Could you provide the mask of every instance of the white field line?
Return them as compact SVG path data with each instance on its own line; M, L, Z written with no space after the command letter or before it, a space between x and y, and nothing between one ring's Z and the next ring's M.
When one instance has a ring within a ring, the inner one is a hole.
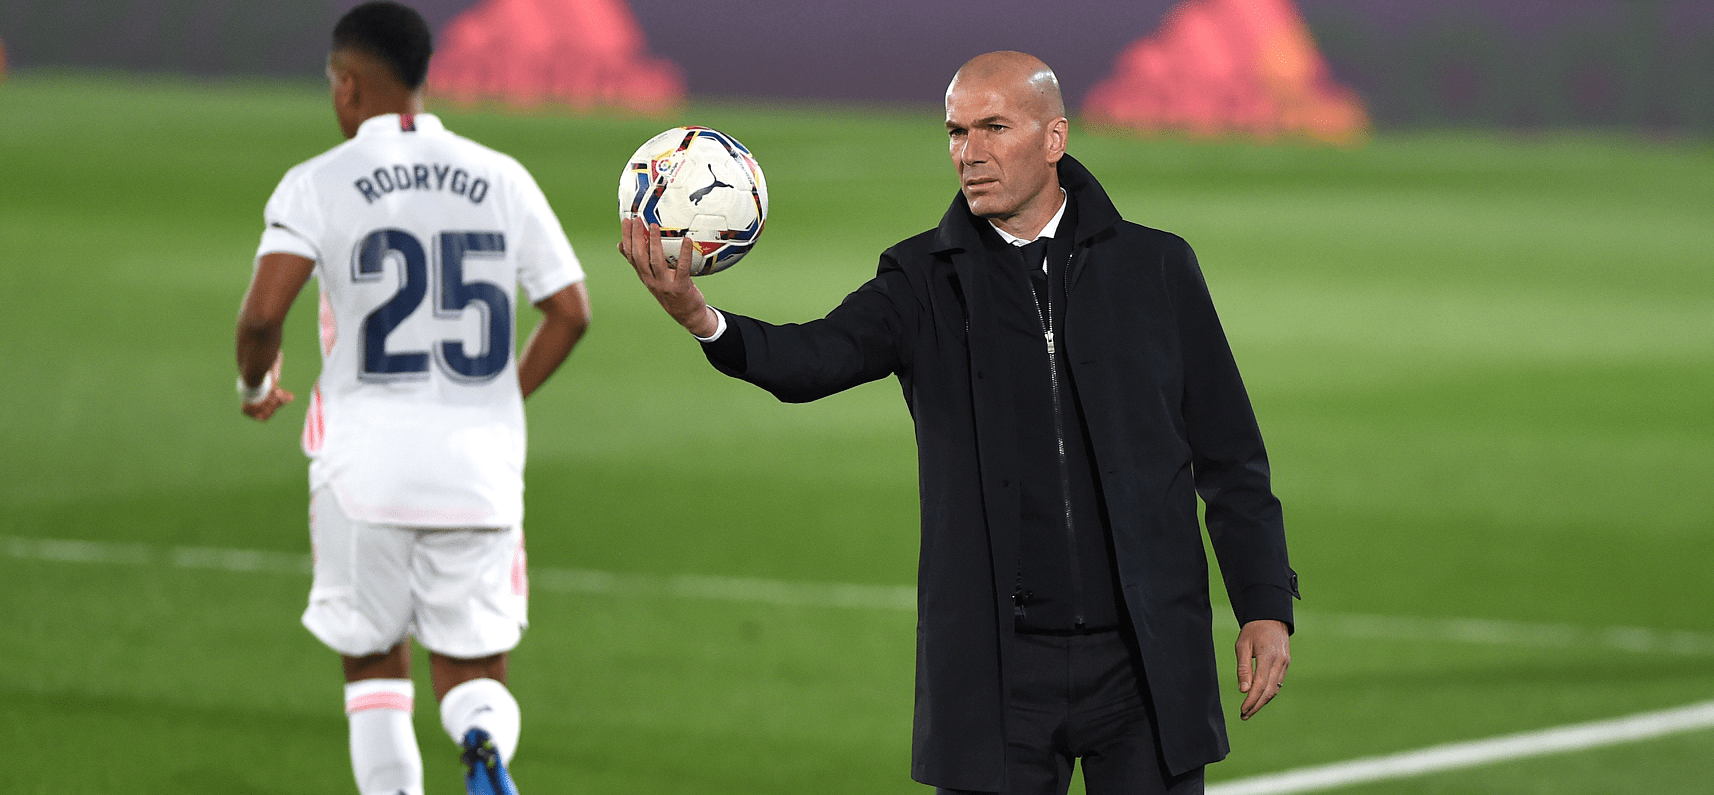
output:
M1572 625L1455 618L1429 618L1298 611L1298 626L1325 636L1449 642L1574 649L1603 648L1629 652L1714 657L1714 634L1631 627L1590 628ZM909 586L800 582L704 575L649 575L531 566L531 586L544 591L700 599L790 606L901 610L915 610L915 590ZM311 571L310 555L250 550L197 547L162 548L150 545L0 536L0 555L29 560L137 565L162 563L181 568L247 572L307 574Z
M1319 791L1372 782L1418 776L1500 762L1641 741L1664 736L1714 727L1714 700L1683 707L1473 741L1446 744L1398 754L1366 758L1217 783L1207 786L1206 795L1285 795Z

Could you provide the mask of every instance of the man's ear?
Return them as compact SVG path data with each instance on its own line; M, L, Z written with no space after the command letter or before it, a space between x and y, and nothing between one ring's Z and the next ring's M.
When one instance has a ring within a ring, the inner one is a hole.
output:
M331 73L333 101L336 107L342 109L354 109L360 101L360 84L354 69L339 69Z
M348 139L354 137L361 122L361 105L365 101L364 90L365 86L360 69L355 67L349 53L344 51L330 53L327 71L330 87L330 102L341 133Z
M1068 120L1064 117L1058 117L1049 124L1046 132L1047 156L1049 163L1057 163L1066 152L1068 137Z

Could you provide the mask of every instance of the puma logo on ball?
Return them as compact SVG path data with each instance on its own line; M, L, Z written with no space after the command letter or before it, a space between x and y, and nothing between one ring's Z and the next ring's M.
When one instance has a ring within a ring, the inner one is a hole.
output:
M693 204L699 204L701 199L705 197L713 190L718 187L723 187L732 188L733 186L719 180L712 170L712 165L708 164L709 171L714 180L710 185L692 192L689 197Z

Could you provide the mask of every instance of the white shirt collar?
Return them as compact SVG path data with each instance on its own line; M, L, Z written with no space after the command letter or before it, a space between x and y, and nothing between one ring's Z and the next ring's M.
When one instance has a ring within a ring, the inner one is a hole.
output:
M1061 188L1061 202L1057 211L1038 234L1037 238L1045 237L1050 238L1055 236L1067 205L1066 192ZM1023 239L1008 233L990 220L989 223L1002 238L1006 242L1011 245L1020 247L1034 241Z
M360 126L357 133L358 137L389 132L403 132L401 125L401 114L383 114L364 121ZM444 132L444 125L435 115L426 113L412 115L412 122L416 132Z

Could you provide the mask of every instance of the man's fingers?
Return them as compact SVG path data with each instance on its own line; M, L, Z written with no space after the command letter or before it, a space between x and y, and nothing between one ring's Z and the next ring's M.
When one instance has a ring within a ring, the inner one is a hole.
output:
M1247 721L1259 707L1259 703L1262 701L1261 688L1255 688L1245 698L1240 707L1240 718Z
M664 249L664 242L658 224L646 223L640 218L623 218L621 222L620 254L631 264L647 287L658 294L677 292L681 290L695 256L694 242L687 236L680 240L677 261L669 260Z
M1276 696L1280 693L1286 671L1289 667L1289 657L1277 650L1264 651L1256 663L1256 673L1253 679L1251 689L1241 708L1241 718L1247 720L1258 712Z
M1237 666L1236 670L1240 692L1247 693L1251 692L1253 682L1252 653L1251 645L1246 638L1241 637L1236 646L1237 660Z
M1289 665L1289 660L1284 658L1276 657L1273 668L1268 679L1270 690L1273 695L1278 695L1283 685L1287 669Z
M259 421L267 421L279 407L294 400L294 395L278 386L283 366L283 351L279 351L270 367L269 375L274 385L269 392L260 401L240 405L243 413Z
M646 259L646 246L641 244L642 236L640 220L632 218L622 219L621 240L621 253L633 267L640 279L647 283L653 278Z
M1251 687L1240 708L1240 716L1242 720L1247 720L1254 715L1264 706L1268 703L1277 692L1277 685L1266 676L1258 675L1252 680Z
M694 244L688 232L681 240L678 257L679 270L683 272L687 277L690 273L695 255Z
M687 239L678 241L679 261L683 266L668 262L659 225L645 222L639 218L622 220L622 237L625 241L624 252L642 282L669 316L688 329L708 334L713 329L701 321L708 320L705 300L689 274L695 251L694 242Z
M1252 693L1246 700L1242 716L1245 720L1253 716L1271 701L1279 692L1278 683L1264 680L1257 685Z
M651 288L663 277L662 262L654 250L659 247L652 244L652 238L656 237L651 226L639 219L634 222L633 253L641 262L647 273Z
M647 227L648 258L656 278L666 282L672 282L673 276L671 271L675 268L666 258L658 224L649 223Z
M1260 711L1271 699L1272 695L1263 695L1263 690L1259 688L1251 696L1247 698L1241 710L1241 720L1248 720Z
M639 219L626 219L624 223L627 248L626 254L627 260L631 263L641 279L648 283L654 281L655 275L648 260L647 235L646 225Z
M1240 691L1246 694L1240 710L1240 717L1247 720L1278 694L1290 661L1289 629L1282 621L1268 619L1248 622L1242 626L1235 648L1238 659L1237 671Z
M639 257L646 262L651 277L650 288L659 291L665 291L673 287L674 277L673 266L665 256L664 247L659 225L652 223L645 224L640 219L634 223L638 234L634 241Z
M1257 664L1261 683L1267 685L1271 693L1277 693L1280 685L1283 681L1290 664L1289 652L1281 648L1268 648L1258 655Z
M258 421L267 421L279 408L295 400L294 394L275 385L273 390L260 401L241 404L242 413Z

